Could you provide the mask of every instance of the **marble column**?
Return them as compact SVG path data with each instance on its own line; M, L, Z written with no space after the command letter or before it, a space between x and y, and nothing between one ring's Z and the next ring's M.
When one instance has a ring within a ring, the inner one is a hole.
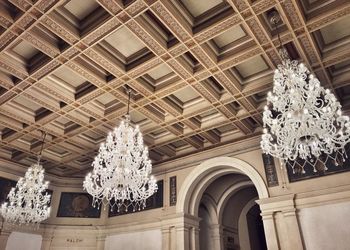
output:
M224 249L223 244L223 229L221 225L219 224L213 224L215 225L211 225L211 229L212 243L212 249L218 250L222 250Z

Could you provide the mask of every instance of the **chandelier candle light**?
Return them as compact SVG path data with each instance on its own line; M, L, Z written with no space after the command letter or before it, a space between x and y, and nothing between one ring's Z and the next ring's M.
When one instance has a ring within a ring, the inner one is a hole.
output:
M46 134L44 134L44 137L37 162L28 169L23 178L20 178L15 187L12 188L7 196L8 202L3 203L0 209L0 213L7 224L16 226L19 225L25 225L38 227L41 222L49 218L50 214L50 206L49 206L51 195L46 192L49 184L49 181L44 182L44 169L41 164L40 161Z
M338 156L344 161L347 156L344 147L350 140L350 130L349 117L342 114L341 106L334 95L329 89L326 89L320 85L320 81L312 74L309 71L305 65L289 58L288 53L284 47L279 50L282 62L274 72L273 89L267 96L267 104L264 109L263 116L264 128L261 143L261 147L263 152L278 158L292 167L294 173L298 158L310 163L313 167L313 171L317 172L316 165L316 161L321 161L324 166L324 170L327 170L326 163L329 158L332 158L337 165ZM276 15L272 18L272 22L277 26L279 19ZM302 173L305 173L304 165L297 165L302 167Z
M113 132L109 132L105 143L100 144L99 152L92 164L93 168L92 172L88 173L83 184L84 188L93 198L93 206L98 206L102 203L105 205L109 204L112 210L115 205L118 212L122 209L128 210L131 205L133 211L144 209L146 205L146 199L157 191L157 186L155 178L150 175L152 171L152 165L148 155L148 149L143 142L143 138L138 126L134 128L130 123L130 118L129 111L131 90L128 88L128 100L127 113L124 120L120 123L119 127L115 128Z

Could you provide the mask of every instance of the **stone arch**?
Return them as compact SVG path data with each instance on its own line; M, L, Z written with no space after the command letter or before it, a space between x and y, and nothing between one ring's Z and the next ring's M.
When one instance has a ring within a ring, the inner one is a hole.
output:
M196 216L198 215L198 209L199 203L204 191L213 181L221 176L234 173L247 175L254 185L258 193L260 199L269 197L267 188L261 176L254 167L242 160L231 157L216 157L200 163L200 165L193 169L184 182L180 189L178 197L178 202L175 210L179 213L184 213Z
M252 187L254 186L252 182L253 181L247 180L249 181L243 181L236 183L228 188L223 194L220 198L219 203L218 201L217 209L218 219L219 223L222 223L223 217L222 219L223 215L224 209L229 199L239 191L247 187Z
M206 207L209 213L211 222L213 224L218 224L218 217L216 208L216 204L213 198L209 195L203 195L202 200L201 198L201 203Z

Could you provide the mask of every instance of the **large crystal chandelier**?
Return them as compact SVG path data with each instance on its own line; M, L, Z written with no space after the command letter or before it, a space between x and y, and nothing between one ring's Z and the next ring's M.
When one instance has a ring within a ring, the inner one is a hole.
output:
M273 91L268 93L266 105L263 114L263 120L264 126L261 144L263 152L278 158L292 167L294 172L296 166L301 167L304 174L304 165L297 164L297 160L301 159L311 164L316 172L316 162L321 161L324 165L324 169L327 170L325 163L330 158L334 159L336 164L338 159L345 160L346 154L344 147L350 140L350 130L349 117L342 114L341 106L334 95L331 91L321 86L319 80L312 74L308 70L305 65L295 60L290 59L286 50L283 48L279 50L282 62L274 72L273 87ZM274 22L276 25L276 18Z
M24 177L19 179L15 187L11 189L7 197L8 201L2 204L0 211L1 214L7 224L16 226L20 225L39 226L39 224L50 216L50 206L49 206L51 195L46 192L49 184L49 181L44 182L44 170L40 162L41 154L44 144L44 140L36 163L31 166L26 172Z
M92 164L93 168L92 172L88 173L83 184L85 190L93 196L93 206L100 206L101 202L106 205L111 204L111 210L115 205L117 210L124 209L126 212L131 205L133 211L144 209L146 205L146 199L157 191L157 187L156 180L151 176L152 168L151 162L148 156L148 148L144 146L143 138L138 126L134 128L130 123L129 109L131 90L128 88L128 96L129 94L127 113L124 120L120 123L119 127L115 128L113 132L109 132L106 142L100 145L99 152Z

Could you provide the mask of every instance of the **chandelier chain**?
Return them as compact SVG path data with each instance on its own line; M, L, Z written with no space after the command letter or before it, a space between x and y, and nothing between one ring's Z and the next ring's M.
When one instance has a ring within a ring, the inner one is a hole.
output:
M38 164L40 164L41 158L42 157L42 153L46 137L47 133L43 131L41 132L43 133L41 147L37 158Z
M130 107L131 93L131 89L129 88L127 88L128 97L127 110L127 115L129 115Z

